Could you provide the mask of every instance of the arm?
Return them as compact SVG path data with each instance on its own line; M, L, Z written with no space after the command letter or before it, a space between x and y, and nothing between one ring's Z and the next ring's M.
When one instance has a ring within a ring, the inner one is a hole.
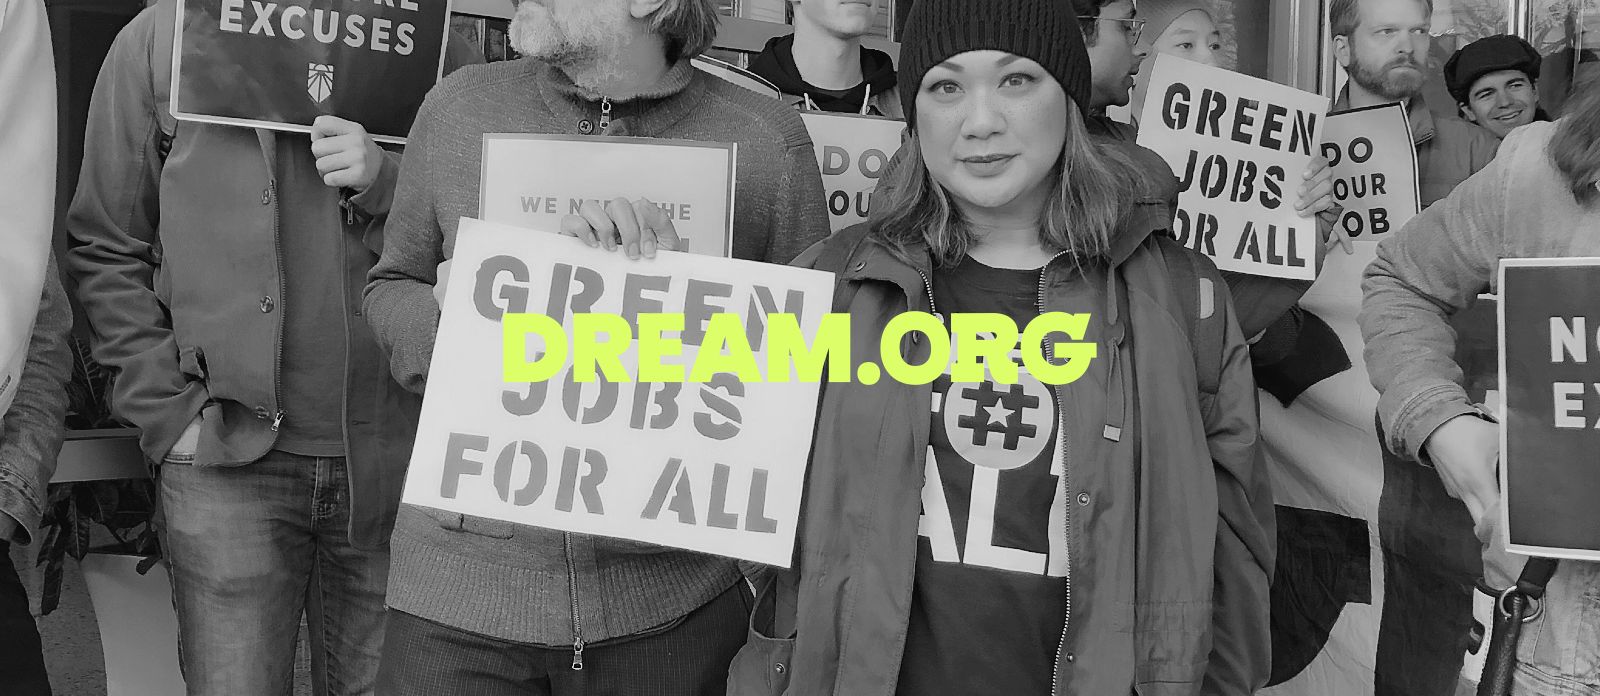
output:
M1271 654L1269 585L1275 562L1275 517L1269 473L1257 443L1259 420L1248 346L1237 326L1231 302L1224 301L1226 327L1218 391L1214 397L1202 396L1202 410L1217 487L1218 515L1214 555L1212 650L1201 691L1202 695L1250 695L1267 683L1271 669Z
M68 339L72 324L72 310L57 273L54 255L48 258L43 292L14 402L5 414L0 441L0 514L11 521L0 520L0 529L14 524L15 532L1 539L28 545L37 530L50 477L54 472L63 437L67 403L66 384L70 377L71 354Z
M1389 450L1411 459L1422 461L1424 441L1444 422L1475 411L1461 385L1463 374L1455 359L1456 336L1446 317L1471 305L1477 295L1488 290L1500 256L1508 172L1502 157L1458 186L1451 195L1429 207L1379 244L1376 259L1366 269L1362 283L1364 296L1358 323L1366 342L1365 357L1373 385L1380 393L1379 412Z
M203 383L187 379L179 369L177 347L167 314L153 289L153 275L160 262L158 242L160 170L162 166L151 62L153 54L163 53L151 44L153 23L172 19L157 8L147 9L118 35L96 81L88 116L83 165L78 188L67 221L71 244L65 266L77 281L77 291L93 332L95 359L118 372L112 397L117 415L142 429L141 448L154 461L164 458L209 396Z
M398 383L409 390L421 394L425 386L441 310L434 296L439 264L445 260L443 232L436 217L430 161L434 155L429 135L434 124L436 91L425 101L409 135L406 162L400 170L390 211L384 226L382 256L369 274L369 283L364 292L364 311L380 345L390 355L391 373Z
M764 262L786 264L813 244L829 236L830 232L829 216L825 206L825 196L812 144L798 116L792 116L801 137L791 137L784 153L784 175L771 211L768 244Z

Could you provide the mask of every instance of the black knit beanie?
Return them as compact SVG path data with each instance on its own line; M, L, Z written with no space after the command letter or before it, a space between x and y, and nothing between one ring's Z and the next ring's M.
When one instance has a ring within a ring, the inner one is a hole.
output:
M901 35L901 58L898 86L909 123L914 127L916 98L924 76L931 68L955 55L974 50L999 50L1036 61L1053 76L1080 111L1086 109L1091 94L1092 76L1081 28L1070 0L915 0Z

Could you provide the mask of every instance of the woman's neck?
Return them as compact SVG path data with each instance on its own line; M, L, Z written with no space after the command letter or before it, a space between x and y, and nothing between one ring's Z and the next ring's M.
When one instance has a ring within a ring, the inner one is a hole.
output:
M977 225L972 226L974 241L968 250L968 255L987 266L1008 269L1033 269L1043 267L1055 254L1054 250L1045 247L1041 241L1038 226L1034 225L1026 227L988 227Z

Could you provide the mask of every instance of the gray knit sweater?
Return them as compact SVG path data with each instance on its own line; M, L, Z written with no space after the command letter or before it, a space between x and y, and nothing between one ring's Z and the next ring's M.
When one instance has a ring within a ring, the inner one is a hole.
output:
M402 505L394 532L388 604L395 609L472 632L511 641L556 646L628 636L682 617L730 587L741 575L732 560L649 545L553 531ZM393 377L414 392L424 388L440 312L432 295L437 266L451 254L459 218L477 216L482 134L506 132L579 135L581 122L599 123L601 96L584 92L557 70L529 59L460 69L434 89L422 107L412 131L387 226L384 250L366 291L365 312L381 344L390 352ZM706 75L682 61L671 69L656 94L613 104L611 135L738 142L734 256L783 264L828 234L828 218L811 142L800 118L783 104Z

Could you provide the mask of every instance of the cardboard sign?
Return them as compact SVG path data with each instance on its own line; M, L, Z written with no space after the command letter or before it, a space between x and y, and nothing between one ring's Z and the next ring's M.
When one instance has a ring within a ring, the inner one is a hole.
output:
M451 0L392 0L357 2L346 0L179 0L171 88L171 112L176 119L307 133L317 116L330 114L362 124L375 140L402 144L425 97L441 75Z
M825 190L832 229L836 231L867 220L871 195L891 159L900 146L905 124L901 121L874 117L803 111L802 116L813 142Z
M570 364L551 382L505 383L503 320L506 313L539 313L559 321L572 339L575 313L685 313L687 327L699 327L709 312L738 314L760 364L765 364L764 330L767 314L794 313L805 336L813 338L832 302L832 273L662 251L655 260L629 261L622 253L593 249L573 238L531 233L524 229L463 218L458 234L418 434L403 496L406 503L546 528L639 541L783 566L790 564L819 391L817 383L741 382L725 373L703 383L576 382ZM693 330L682 332L681 364L691 365L700 351ZM632 341L620 358L630 375L637 375L639 343ZM546 346L535 336L515 344L537 356Z
M1340 112L1328 116L1321 151L1332 169L1335 200L1343 209L1338 225L1352 241L1378 242L1387 234L1400 228L1420 210L1416 154L1406 113L1400 104L1392 103Z
M1600 258L1569 258L1561 259L1503 259L1500 268L1500 367L1505 413L1501 429L1502 520L1511 553L1600 561L1600 506L1594 503L1600 492L1600 356L1600 311L1593 299L1600 295Z
M731 256L737 144L731 143L612 137L521 134L485 134L479 216L485 221L557 232L564 216L577 213L584 200L648 199L666 210L679 237L687 244L680 251L727 258Z
M1180 242L1211 257L1220 269L1258 275L1309 280L1315 278L1316 220L1299 216L1294 209L1297 189L1322 137L1328 99L1260 79L1162 54L1156 58L1149 83L1149 95L1141 118L1138 143L1163 156L1178 177L1180 194L1173 230Z

